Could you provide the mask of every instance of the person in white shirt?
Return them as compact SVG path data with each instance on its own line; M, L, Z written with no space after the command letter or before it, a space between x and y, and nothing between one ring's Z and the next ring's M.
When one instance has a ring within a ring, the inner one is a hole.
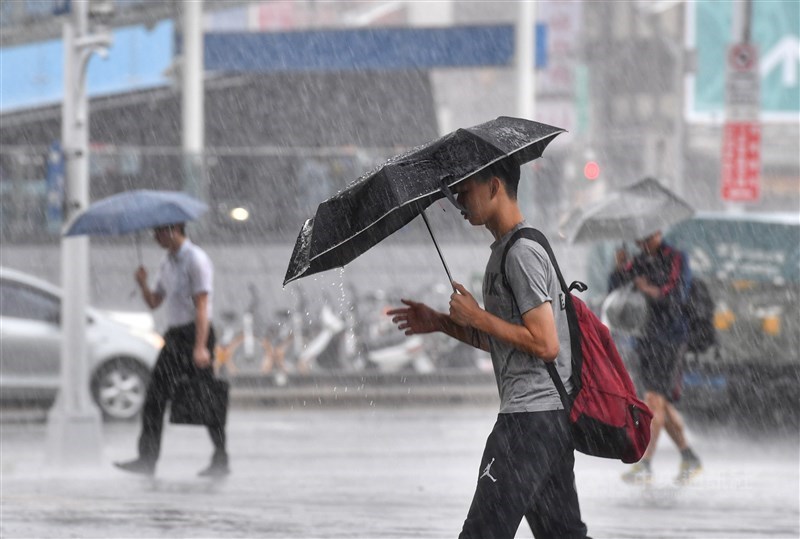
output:
M215 339L211 321L213 290L213 265L207 254L186 237L184 223L156 227L153 232L156 242L168 252L161 263L155 287L149 288L147 270L140 266L134 274L145 302L153 310L165 303L168 329L164 336L165 344L154 367L148 387L142 415L142 429L138 444L139 457L131 461L114 463L118 468L133 473L153 475L159 454L166 406L173 394L177 381L183 377L211 377ZM230 473L226 445L225 426L223 422L217 425L209 425L208 429L214 448L211 464L200 472L200 476L217 477Z

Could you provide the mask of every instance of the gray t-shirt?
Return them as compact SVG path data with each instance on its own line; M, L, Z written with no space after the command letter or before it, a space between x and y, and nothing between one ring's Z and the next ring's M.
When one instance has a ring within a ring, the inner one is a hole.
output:
M572 391L573 387L569 378L571 374L571 353L568 322L564 305L565 299L554 269L544 248L535 241L525 238L518 239L507 254L505 272L510 288L504 286L500 264L506 243L519 228L531 226L524 221L491 245L492 252L487 265L483 285L483 297L486 310L510 323L523 325L522 314L546 302L551 302L560 344L560 351L556 361L556 367L568 393ZM490 337L491 355L501 400L500 413L530 412L563 409L559 395L543 361L518 349L503 341Z
M195 308L193 299L195 295L205 292L208 294L208 317L211 321L213 289L213 266L207 254L187 238L175 254L168 253L162 261L157 278L154 292L163 296L166 309L167 327L175 327L184 325L194 322L196 317Z

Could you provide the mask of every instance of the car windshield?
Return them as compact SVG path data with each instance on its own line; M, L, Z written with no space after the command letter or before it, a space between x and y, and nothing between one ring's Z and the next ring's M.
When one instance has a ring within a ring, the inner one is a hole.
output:
M800 216L792 216L755 214L740 216L721 214L701 214L676 225L666 232L664 241L688 253L692 274L706 283L715 302L715 325L723 357L732 360L746 360L759 357L761 361L797 361L800 347L800 319L797 315L797 306L800 301ZM606 295L608 276L614 265L614 253L623 243L607 241L594 244L590 249L588 263L588 284L594 292L590 303L597 311ZM628 243L627 248L632 255L638 250Z
M2 316L52 322L59 321L60 303L57 298L19 283L3 280L0 284L0 312Z
M665 240L689 253L693 273L726 281L747 281L780 285L800 282L800 223L786 219L712 217L700 216L672 227Z

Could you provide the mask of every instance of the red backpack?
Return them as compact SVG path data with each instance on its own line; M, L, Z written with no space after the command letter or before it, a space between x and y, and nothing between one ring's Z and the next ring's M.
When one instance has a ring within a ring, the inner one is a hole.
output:
M506 256L511 246L521 237L536 241L544 247L550 258L564 293L571 340L573 394L568 396L553 362L545 362L547 369L558 391L565 410L569 410L569 418L575 447L578 451L594 456L618 459L630 464L640 460L649 443L652 412L637 396L635 388L607 328L587 306L584 302L572 294L573 289L583 292L587 288L585 284L577 281L567 286L548 240L539 230L526 227L515 232L506 245L501 260L501 268L504 284L508 286L505 276Z

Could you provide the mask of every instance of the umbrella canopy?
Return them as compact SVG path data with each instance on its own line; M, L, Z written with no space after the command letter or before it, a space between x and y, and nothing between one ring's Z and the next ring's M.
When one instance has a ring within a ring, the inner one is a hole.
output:
M399 155L360 177L342 191L320 204L314 217L307 220L299 233L284 281L284 285L298 278L345 265L411 221L433 202L447 196L454 202L450 187L507 156L521 164L541 156L545 148L563 129L519 118L500 117L494 120L469 128L457 130L436 140Z
M561 233L571 242L580 242L602 240L634 240L646 237L654 232L665 229L674 224L689 218L694 214L694 208L652 178L647 178L636 183L613 192L595 203L574 209L562 222Z
M98 201L92 204L85 210L79 213L68 225L64 233L65 236L86 235L119 235L156 227L195 220L209 208L206 204L182 192L174 191L136 190L117 194Z

